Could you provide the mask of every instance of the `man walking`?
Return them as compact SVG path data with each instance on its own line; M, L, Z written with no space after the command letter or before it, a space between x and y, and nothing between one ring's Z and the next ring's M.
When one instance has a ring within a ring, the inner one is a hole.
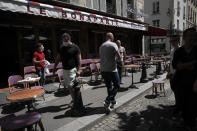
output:
M179 113L180 109L180 100L179 102L180 99L178 98L182 96L178 96L178 92L176 91L179 90L175 88L176 83L173 82L175 82L174 79L174 78L176 71L173 67L172 64L173 59L174 55L174 53L179 47L180 41L180 37L177 35L173 35L172 37L171 35L170 42L171 46L172 44L173 49L171 50L170 57L170 66L169 71L167 75L167 77L170 81L170 84L171 88L174 93L175 97L175 109L173 115L177 115L175 114Z
M116 58L120 59L121 58L118 49L117 45L113 42L114 38L113 34L110 32L106 34L106 42L103 43L100 47L99 52L101 60L101 74L105 82L106 88L107 86L107 91L108 95L105 100L104 105L107 111L109 111L114 108L114 106L116 103L115 97L120 86L120 82L119 75L117 71L117 69ZM114 87L111 86L113 85Z
M44 86L45 82L45 69L44 71L45 65L45 54L43 53L44 49L44 46L40 43L36 45L36 50L33 55L33 60L32 60L35 65L36 71L36 72L40 78L40 85L43 86Z
M53 72L54 75L55 73L56 67L61 60L62 62L63 68L63 72L64 86L67 87L68 87L70 94L72 98L71 104L72 103L74 102L74 88L73 90L74 81L76 77L76 75L78 76L80 75L81 59L81 52L78 46L71 42L71 38L69 34L65 33L62 36L62 42L63 42L61 46L60 47L59 54L57 56Z
M121 84L122 82L122 77L123 67L122 67L124 64L124 59L126 56L126 52L124 47L122 46L121 45L121 41L119 40L117 40L116 43L118 47L118 49L120 53L121 59L119 60L117 60L117 67L119 75L120 81Z

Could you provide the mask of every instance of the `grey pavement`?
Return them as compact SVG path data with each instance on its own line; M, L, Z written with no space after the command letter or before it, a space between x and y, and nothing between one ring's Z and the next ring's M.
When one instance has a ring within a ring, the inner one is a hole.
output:
M106 116L103 106L103 102L107 94L106 89L103 83L96 82L87 82L81 90L84 104L86 107L87 113L82 117L74 117L70 115L70 108L69 104L71 100L68 91L63 90L65 89L58 90L59 83L55 82L53 83L47 84L44 88L50 92L45 94L45 101L40 97L36 103L36 111L42 114L43 123L47 131L58 131L73 130L71 131L82 129L94 122ZM140 89L132 89L128 88L131 83L131 73L128 73L128 76L123 77L123 84L121 84L121 88L116 97L118 102L117 108L134 98L148 89L152 86L152 82L144 83L139 83L141 72L135 72L134 75L134 83ZM2 99L0 100L1 104L8 103L1 106L2 108L0 109L1 113L0 116L4 116L11 113L15 113L16 115L21 114L27 112L27 110L24 106L20 106L12 104L9 104L9 102L5 101L7 93L0 95ZM147 70L148 77L152 77L155 70L154 66ZM90 77L84 77L85 81L90 81ZM165 74L161 75L161 79L165 79Z
M117 109L114 113L95 123L90 127L84 129L84 130L89 131L123 131L121 130L128 131L184 131L184 128L183 128L179 125L181 121L173 120L171 117L172 111L173 113L173 108L170 106L174 105L174 97L173 93L169 87L169 83L168 81L165 85L166 90L167 88L167 93L166 97L165 97L161 95L156 97L152 95L152 91L150 90L146 91L142 94L138 96L135 100L132 100L125 105Z

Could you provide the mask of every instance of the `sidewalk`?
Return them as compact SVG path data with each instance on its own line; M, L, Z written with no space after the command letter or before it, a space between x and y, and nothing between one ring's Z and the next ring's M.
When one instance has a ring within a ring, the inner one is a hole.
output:
M69 111L70 113L70 108L68 104L70 103L71 99L67 92L61 91L57 91L58 87L58 83L54 83L46 85L45 89L49 91L55 91L55 92L48 94L45 95L46 100L44 102L41 97L40 99L41 100L36 103L39 104L35 107L37 108L36 112L38 112L42 114L43 123L46 129L46 131L59 131L72 130L72 131L81 129L87 126L93 122L102 118L105 116L105 112L103 106L103 101L104 101L107 94L106 89L103 83L97 85L92 83L91 82L88 86L87 83L82 90L82 94L84 105L85 105L87 109L87 113L85 116L81 117L74 117L70 116ZM128 88L131 83L131 75L129 72L129 76L123 77L123 83L119 92L116 98L117 98L118 104L116 107L117 108L134 98L148 89L152 86L152 82L150 81L147 83L139 83L140 78L141 76L141 72L136 72L138 73L134 73L134 82L137 87L139 87L139 89L128 89ZM17 107L11 108L10 105L6 105L8 106L4 106L1 110L1 114L0 115L3 116L11 113L15 113L16 115L21 114L26 112L28 110L24 107ZM148 69L147 74L152 74L155 70L155 68L152 68ZM160 78L160 79L164 79L165 78L165 74L163 74ZM86 80L90 80L89 76ZM149 76L147 77L151 77L153 76Z

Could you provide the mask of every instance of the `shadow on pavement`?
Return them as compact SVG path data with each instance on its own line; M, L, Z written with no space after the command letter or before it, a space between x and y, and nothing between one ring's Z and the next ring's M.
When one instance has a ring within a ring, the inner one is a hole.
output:
M175 120L174 122L171 118L171 115L173 111L173 109L171 106L159 105L159 107L148 106L147 109L138 113L139 112L133 112L128 115L127 113L117 112L118 118L119 120L120 118L119 126L119 130L130 131L186 131L180 125L181 121L179 120Z
M91 86L95 86L103 84L102 83L102 81L100 80L96 80L98 81L89 81L87 84Z
M69 108L70 108L69 104L63 104L65 105L53 106L49 106L41 108L34 110L35 111L41 113L45 113L49 112L54 113L55 112L59 112L63 110L65 110Z
M120 92L124 92L129 90L129 88L127 87L119 87L121 88L117 91Z
M2 111L1 114L10 114L15 113L24 109L25 109L25 104L23 103L11 103L9 104L8 104L2 107Z
M62 89L58 89L58 91L54 93L54 96L57 97L64 97L69 95L70 94L68 89L64 88Z
M97 114L104 114L105 112L105 111L104 107L86 107L84 111L81 113L74 113L72 109L71 111L71 109L66 111L64 114L60 115L54 117L54 119L60 119L68 117L79 117L92 115Z
M153 99L157 98L157 95L146 95L145 98L148 99Z

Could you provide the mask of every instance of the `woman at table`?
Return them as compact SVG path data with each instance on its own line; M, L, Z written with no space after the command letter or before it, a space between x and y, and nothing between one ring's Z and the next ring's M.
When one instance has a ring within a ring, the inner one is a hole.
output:
M36 50L33 55L33 63L35 64L36 72L40 78L40 85L43 86L44 86L45 82L45 69L44 71L45 65L45 54L43 53L44 49L44 48L43 44L40 43L36 45Z
M196 32L195 28L189 28L183 32L183 35L184 45L176 50L174 54L174 58L172 62L174 69L176 69L176 72L174 78L176 89L178 89L178 92L181 97L181 106L182 116L184 120L185 127L190 128L190 129L195 127L196 109L197 101L196 103L197 96L195 95L197 95L194 91L194 87L196 82L197 82L197 47L193 45L192 41L193 39L192 35Z

